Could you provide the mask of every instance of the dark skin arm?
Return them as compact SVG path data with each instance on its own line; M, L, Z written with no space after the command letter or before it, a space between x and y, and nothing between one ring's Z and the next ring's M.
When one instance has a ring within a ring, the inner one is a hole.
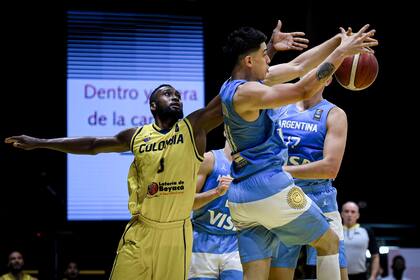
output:
M206 137L207 133L218 126L223 122L223 118L221 106L221 100L219 96L214 97L205 108L195 111L186 117L191 123L193 130L195 142L198 152L202 155L204 154L206 147Z
M5 143L12 144L14 147L26 150L38 149L41 148L59 151L65 153L94 155L99 153L122 152L130 151L130 141L136 130L136 128L130 128L120 132L114 136L102 137L86 137L64 138L42 139L24 135L5 138Z

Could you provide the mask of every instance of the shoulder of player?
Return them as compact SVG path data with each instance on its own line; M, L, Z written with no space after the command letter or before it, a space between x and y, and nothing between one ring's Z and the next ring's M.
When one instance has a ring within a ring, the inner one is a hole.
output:
M143 126L139 127L135 127L129 128L118 133L116 137L117 137L118 140L128 146L131 151L133 148L134 142L137 135L140 134L143 129Z
M327 121L332 124L332 123L336 123L336 122L341 120L347 122L347 116L344 110L337 106L334 106L329 112L328 114Z
M214 164L215 160L215 157L213 153L214 152L209 151L204 154L204 159L202 163L202 164L205 168L205 169L209 171L209 174L213 169Z
M255 93L264 91L268 86L256 81L248 81L243 84L238 86L235 96L255 96Z

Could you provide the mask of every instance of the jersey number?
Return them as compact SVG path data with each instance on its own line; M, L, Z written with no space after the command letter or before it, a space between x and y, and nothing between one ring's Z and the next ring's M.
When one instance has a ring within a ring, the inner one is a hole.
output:
M164 171L164 158L161 158L160 161L159 169L158 169L157 173L160 173Z
M290 136L288 136L286 141L285 144L289 147L294 148L300 143L301 139L300 137Z

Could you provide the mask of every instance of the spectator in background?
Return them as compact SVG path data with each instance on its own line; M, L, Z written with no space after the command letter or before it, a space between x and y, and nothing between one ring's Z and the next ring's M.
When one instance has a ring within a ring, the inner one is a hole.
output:
M394 257L392 261L392 267L391 265L392 271L392 275L386 276L388 277L383 278L383 280L410 280L410 279L403 276L404 271L406 267L405 264L405 260L402 255L398 255Z
M32 276L28 274L23 272L24 262L24 260L22 254L18 251L12 251L9 256L8 259L8 263L9 273L0 276L0 280L37 280L37 278L33 277Z
M341 214L344 226L344 243L348 266L349 280L365 280L367 279L372 280L377 278L379 271L379 252L376 240L371 230L362 227L357 222L360 217L359 208L356 203L350 201L343 204ZM368 279L368 275L366 263L366 252L368 248L371 255L371 267L370 276Z
M79 271L77 263L73 261L70 261L67 266L65 271L64 272L64 276L63 280L77 280L79 279L79 275L80 271Z

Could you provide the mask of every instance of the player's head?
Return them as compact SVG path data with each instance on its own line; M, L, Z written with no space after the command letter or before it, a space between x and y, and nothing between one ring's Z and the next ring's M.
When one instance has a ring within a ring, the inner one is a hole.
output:
M69 262L65 271L64 274L65 275L67 279L78 279L79 274L79 270L76 262L72 261L70 262Z
M13 273L17 273L22 271L23 269L24 262L22 254L18 251L14 251L10 253L8 259L8 264L9 270Z
M343 204L342 209L341 215L343 220L344 225L345 225L348 227L352 226L357 223L357 221L359 218L360 217L359 208L357 204L351 201L350 201Z
M249 70L252 74L252 76L263 81L268 70L268 65L270 60L267 54L265 40L268 38L260 31L251 27L243 27L234 31L229 35L226 43L223 49L225 55L228 63L229 70L233 71L237 66L241 66L245 69Z
M392 266L393 274L396 279L401 279L403 273L406 268L405 264L405 260L403 256L399 255L397 255L393 258L392 262Z
M181 95L175 88L168 84L163 84L154 89L150 97L150 109L154 117L158 117L162 119L172 119L177 120L183 118L183 104L181 99Z

